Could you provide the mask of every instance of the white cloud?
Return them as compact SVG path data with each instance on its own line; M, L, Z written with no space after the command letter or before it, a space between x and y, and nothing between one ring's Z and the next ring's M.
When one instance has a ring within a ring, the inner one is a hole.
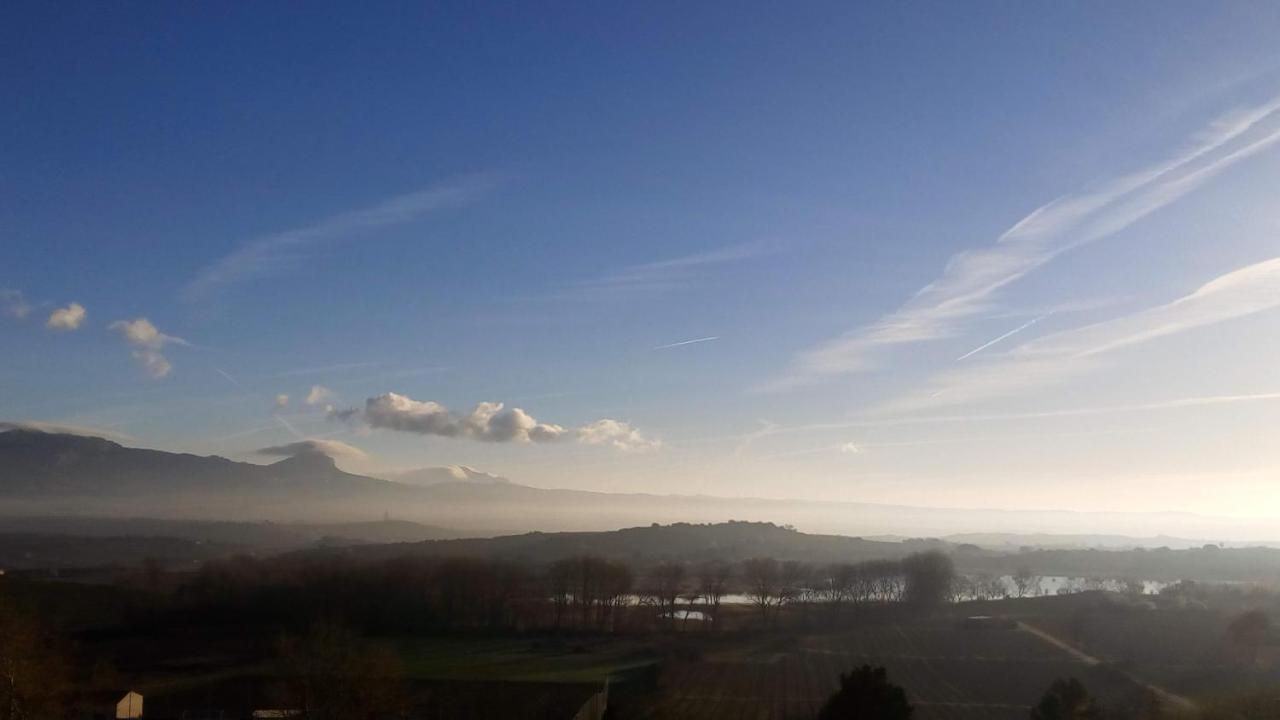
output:
M288 406L290 398L288 394L280 393L275 396L274 406L277 410L284 409Z
M1029 388L1053 384L1102 366L1102 355L1167 336L1280 307L1280 261L1279 257L1241 268L1213 279L1190 293L1171 302L1113 319L1037 338L987 362L942 374L927 388L890 402L882 409L896 411L959 404L1020 393Z
M1184 196L1236 162L1267 149L1280 140L1280 130L1270 126L1256 132L1261 124L1271 123L1280 108L1280 99L1221 118L1195 137L1192 146L1170 160L1115 179L1091 191L1065 196L1042 206L1013 225L991 247L959 253L951 258L941 276L917 292L905 305L875 322L797 355L787 376L773 385L782 388L827 378L861 372L877 367L880 354L888 348L956 336L965 321L992 310L995 297L1005 287L1069 250L1114 234Z
M646 438L628 423L612 419L601 419L572 430L556 424L539 421L520 408L506 409L501 402L480 402L468 415L457 414L435 401L419 401L393 392L366 399L362 418L370 427L451 438L463 438L489 442L547 443L573 439L583 444L598 445L606 444L624 451L652 450L661 446L660 442ZM353 412L332 414L345 420Z
M367 453L356 447L340 441L328 439L305 439L297 442L262 448L254 452L261 455L283 457L293 457L301 454L318 453L337 459L363 460L368 459Z
M305 399L305 403L310 406L315 406L323 404L334 397L334 393L329 389L320 385L313 385Z
M864 454L865 451L863 447L854 442L846 442L840 446L840 452L844 454L857 455Z
M157 350L162 349L166 344L190 345L183 339L160 332L154 324L146 318L138 318L130 321L121 320L110 324L109 329L116 331L127 341L134 346Z
M133 356L140 364L149 377L153 379L160 379L169 375L172 369L172 365L164 355L156 351L144 349L133 352Z
M72 302L67 307L55 309L50 315L46 323L48 328L60 331L74 331L82 325L87 315L85 308L76 302Z
M370 207L329 217L314 224L266 236L250 241L231 253L201 270L183 289L182 297L189 302L208 297L225 286L280 273L294 266L303 258L310 247L320 243L337 240L381 227L406 223L432 212L468 203L492 188L497 181L493 176L478 175L462 178L414 192L393 197Z
M453 438L466 438L494 442L550 442L560 439L565 431L563 427L538 421L519 408L505 410L502 403L481 402L466 416L457 415L441 404L431 401L419 401L393 392L366 400L364 417L371 427Z
M13 290L0 290L0 314L18 319L25 319L29 314L32 308L27 304L21 291Z
M585 425L577 430L577 439L584 444L595 445L606 444L627 452L641 452L655 450L661 447L661 441L645 438L640 432L628 423L606 418Z
M97 437L117 441L129 441L135 439L131 436L123 433L88 426L37 421L0 421L0 432L12 430L24 430L41 432L53 434L65 434L89 437Z
M160 352L166 345L173 344L186 346L190 344L184 339L162 333L148 318L137 318L133 320L121 320L112 323L108 328L118 333L133 349L132 355L152 379L160 379L170 374L172 366L165 355Z

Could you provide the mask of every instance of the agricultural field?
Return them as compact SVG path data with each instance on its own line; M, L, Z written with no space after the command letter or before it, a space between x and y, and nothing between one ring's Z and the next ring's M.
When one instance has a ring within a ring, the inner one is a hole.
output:
M740 718L753 720L811 718L837 687L839 674L862 664L886 666L892 681L905 688L921 720L945 719L1024 720L1031 706L1055 678L1073 675L1082 679L1094 694L1110 704L1134 703L1141 691L1124 677L1086 665L1031 634L1015 628L966 628L946 619L937 621L884 623L821 633L759 640L709 652L699 660L665 663L655 693L622 699L615 705L619 718Z
M407 639L397 644L408 678L427 680L535 682L602 684L606 678L619 676L655 662L656 656L651 644L625 639L578 639L570 640L513 638L471 639L428 638L424 639Z
M1253 661L1246 661L1247 651L1230 643L1228 625L1239 609L1164 606L1144 607L1103 600L1076 603L1069 612L1046 603L1039 608L1043 612L1024 616L1023 621L1049 632L1087 653L1143 679L1193 699L1209 701L1219 696L1275 686L1276 670L1280 667L1280 648L1275 637L1268 636L1257 650Z

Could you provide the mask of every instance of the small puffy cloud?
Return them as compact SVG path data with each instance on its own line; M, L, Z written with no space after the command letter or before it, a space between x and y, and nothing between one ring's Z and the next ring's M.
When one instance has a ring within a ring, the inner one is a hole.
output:
M839 447L841 453L852 455L862 455L865 451L861 446L854 442L847 442Z
M646 438L635 428L627 422L606 418L592 422L578 429L577 434L578 441L585 444L596 445L606 444L627 452L641 452L655 450L662 446L660 441Z
M172 367L168 360L160 351L168 344L189 345L185 340L162 333L148 318L138 318L133 320L121 320L110 324L109 329L117 333L134 348L132 355L152 379L160 379L170 374Z
M0 314L17 319L25 319L29 314L32 308L26 302L21 291L14 290L0 290Z
M188 345L187 340L161 333L156 326L146 318L138 318L130 321L123 320L112 323L108 328L119 333L126 341L135 346L155 350L159 350L168 344Z
M292 443L262 448L255 452L260 455L279 457L292 457L303 454L322 454L335 459L365 460L369 457L364 451L356 447L337 440L309 439Z
M659 441L647 438L628 423L612 419L601 419L572 430L559 425L538 420L521 408L507 408L500 402L481 402L468 414L456 413L437 402L416 400L396 393L385 394L367 399L361 418L369 427L451 438L461 438L490 442L547 443L570 440L589 445L608 445L621 450L632 452L653 450L662 446ZM357 411L330 412L330 416L345 419L355 415Z
M156 379L160 379L169 375L172 369L172 365L163 354L152 350L138 350L133 353L133 357L137 360L149 377Z
M87 315L85 308L77 302L71 302L68 306L55 309L50 315L46 323L47 328L60 331L74 331L82 325Z
M459 437L491 442L550 442L560 439L565 433L564 427L538 421L520 408L505 409L503 403L481 402L467 415L457 415L441 404L431 401L419 401L393 392L366 400L364 417L371 427L389 429L420 434L455 438Z
M290 399L289 395L284 393L280 393L275 396L274 405L275 409L279 410L287 408Z
M329 389L320 385L313 385L305 399L305 403L310 406L315 406L323 404L334 397L334 393Z

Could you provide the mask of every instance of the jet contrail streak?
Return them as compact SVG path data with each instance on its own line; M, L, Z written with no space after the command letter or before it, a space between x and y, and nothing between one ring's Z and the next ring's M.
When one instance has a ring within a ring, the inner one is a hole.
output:
M1030 327L1049 316L1049 313L1035 318L1014 329L1009 331L955 359L957 362L968 358L1022 331Z
M654 347L653 350L657 350L668 349L687 345L714 341L720 339L719 336L707 336L709 337L698 338Z
M244 387L241 383L228 373L221 369L213 365L212 369L238 388L243 389Z
M306 439L294 426L282 417L278 415L272 416L290 432L293 436L299 440L302 440Z

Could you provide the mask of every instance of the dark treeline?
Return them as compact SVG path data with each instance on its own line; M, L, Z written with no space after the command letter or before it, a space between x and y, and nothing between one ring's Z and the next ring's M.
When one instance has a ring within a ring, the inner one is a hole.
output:
M948 601L957 579L949 556L933 551L914 554L902 561L886 560L817 565L758 556L739 563L715 560L692 563L663 562L642 567L585 553L541 565L483 558L442 558L406 557L374 562L337 558L235 558L211 562L169 595L166 610L172 617L286 627L318 617L340 617L372 633L540 630L626 631L687 625L693 610L711 627L717 626L726 596L754 607L760 623L776 623L780 609L793 606L806 621L811 611L841 612L844 608L875 604L900 603L921 608Z

